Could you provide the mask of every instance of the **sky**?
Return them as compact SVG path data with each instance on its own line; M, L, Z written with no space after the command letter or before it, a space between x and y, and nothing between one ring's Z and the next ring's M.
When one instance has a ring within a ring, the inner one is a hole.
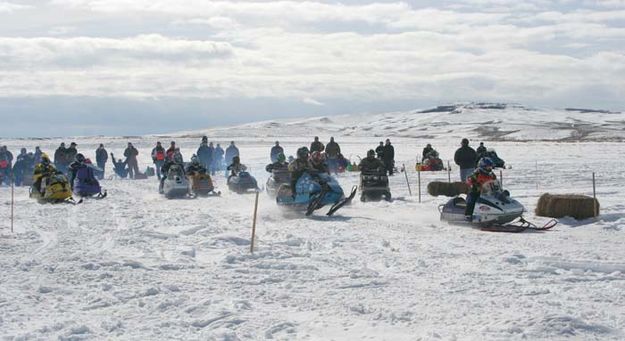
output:
M354 1L270 1L72 0L0 1L0 138L90 135L133 135L170 132L276 118L406 110L456 102L477 101L510 102L553 108L576 107L625 110L625 0L568 0Z

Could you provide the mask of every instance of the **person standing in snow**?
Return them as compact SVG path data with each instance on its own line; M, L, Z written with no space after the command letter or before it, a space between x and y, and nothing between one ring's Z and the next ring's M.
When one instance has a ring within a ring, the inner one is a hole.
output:
M391 144L390 139L386 139L386 142L384 146L383 153L383 161L385 165L388 175L392 176L394 173L394 158L395 154L393 145Z
M325 146L319 141L319 137L315 135L314 140L311 144L309 152L312 153L316 151L323 152L325 148Z
M476 150L477 157L476 158L477 161L476 162L480 160L481 158L485 157L487 152L487 148L485 147L483 142L480 142L480 143L477 149Z
M231 141L230 145L228 147L225 152L225 161L228 165L232 164L234 156L240 156L239 153L239 149L235 146L235 142ZM226 177L228 173L226 168L226 170Z
M375 150L375 152L377 156L378 159L383 160L384 148L384 142L382 141L380 141L379 144Z
M36 165L40 163L41 161L42 152L39 146L37 146L35 147L34 158L34 164Z
M66 175L69 175L68 170L69 172L69 165L73 162L74 162L75 158L78 153L77 148L77 144L74 142L70 142L70 147L65 150L64 167Z
M284 154L284 151L282 147L280 146L279 141L276 141L274 146L271 149L270 154L270 158L272 163L276 163L278 159L278 155L280 154Z
M208 140L207 136L203 136L202 139L200 146L197 151L196 155L200 164L206 169L210 169L210 166L212 162L214 148L211 148L208 144Z
M108 160L108 153L103 144L100 144L95 153L96 155L96 161L97 167L102 170L97 172L97 178L100 179L100 180L104 178L106 163Z
M138 150L129 142L127 147L125 151L124 150L124 155L126 158L126 162L128 166L128 170L129 176L133 180L138 173L139 173L138 162L137 157L139 154Z
M155 148L152 149L151 154L152 159L156 169L156 172L158 180L161 180L161 176L162 176L161 170L165 162L166 156L166 152L160 141L157 141Z
M12 153L8 150L7 146L2 146L0 149L0 179L4 181L8 186L11 182L11 178L12 166L13 157ZM2 184L0 180L0 185Z
M459 166L460 170L460 178L462 182L466 181L469 175L471 175L475 170L477 155L475 150L469 146L469 139L463 138L461 142L461 147L455 151L454 159L455 163Z
M224 160L223 161L224 155L224 151L220 145L221 144L217 143L213 154L213 156L212 175L215 175L215 171L220 170L220 172L223 168Z
M54 154L54 165L57 171L62 172L60 173L65 173L66 169L65 165L66 163L66 147L64 142L61 142L60 146L57 148Z
M335 142L334 137L331 137L329 143L325 147L326 162L329 172L333 172L336 173L338 168L338 156L341 152L339 144Z

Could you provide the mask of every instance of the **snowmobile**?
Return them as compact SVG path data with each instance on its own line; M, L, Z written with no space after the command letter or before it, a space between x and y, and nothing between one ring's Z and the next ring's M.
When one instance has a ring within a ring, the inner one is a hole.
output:
M445 204L439 206L440 220L455 224L466 224L477 227L485 231L506 232L521 232L527 229L540 230L547 230L553 228L558 222L554 219L541 227L529 222L522 217L525 210L524 206L516 200L510 197L510 193L506 190L502 190L500 182L497 180L486 182L482 187L481 194L476 202L472 217L468 218L464 215L467 203L464 197L458 196L451 199Z
M230 175L227 180L228 188L232 191L236 193L241 194L248 192L250 189L255 191L259 190L256 179L249 173L245 171L241 171L235 175Z
M289 170L273 170L266 183L266 188L267 192L270 196L275 197L281 185L285 184L289 185L291 177Z
M391 201L391 195L388 177L384 171L380 172L370 171L369 172L363 171L360 176L360 186L361 194L360 199L362 202L369 201L379 201L383 198L387 201Z
M444 164L443 163L441 159L437 157L432 157L425 160L421 163L417 163L416 166L416 170L421 172L426 171L440 171L445 170Z
M169 169L167 175L162 183L162 187L159 189L160 193L165 195L167 199L185 197L189 195L189 183L184 173L183 167L177 164L172 164Z
M188 176L188 179L191 185L191 189L192 193L196 196L219 196L222 192L216 192L214 186L212 179L210 175L206 173L196 173Z
M98 181L95 177L94 170L100 171L100 169L90 164L87 164L83 167L79 168L76 172L76 176L74 180L73 192L78 196L83 197L94 197L98 199L104 198L108 195L106 191L102 192L102 189Z
M276 200L279 206L295 208L295 209L302 208L306 210L306 215L309 216L316 210L321 208L326 205L332 205L327 214L329 216L333 215L338 209L351 202L355 195L358 187L354 186L349 197L345 197L343 190L335 179L326 173L315 174L314 176L308 173L304 173L298 180L296 184L296 195L293 197L290 185L284 184L280 186Z
M72 197L71 187L67 178L64 174L59 173L44 177L41 180L40 186L43 187L41 191L33 184L30 188L30 192L29 197L35 199L40 203L58 203L65 202L77 204L77 203Z

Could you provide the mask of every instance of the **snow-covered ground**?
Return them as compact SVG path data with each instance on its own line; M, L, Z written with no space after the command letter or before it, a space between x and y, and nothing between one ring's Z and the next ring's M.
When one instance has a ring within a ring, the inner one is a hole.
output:
M545 222L532 214L539 195L545 192L592 194L591 172L595 171L602 217L579 222L564 218L551 232L511 234L486 232L440 223L437 207L447 199L426 196L425 187L430 180L447 181L447 172L422 174L423 201L419 204L414 159L426 143L431 142L445 160L451 158L461 135L479 136L469 123L449 133L427 124L429 138L398 137L403 122L389 122L389 135L395 144L398 163L406 162L413 196L409 196L403 173L391 178L393 203L354 203L328 218L320 213L308 218L282 211L264 192L260 197L256 252L249 253L254 196L228 193L222 173L215 178L223 197L186 200L167 200L158 194L156 178L136 181L108 180L102 181L110 196L101 201L89 200L80 205L41 205L29 199L27 188L16 188L15 233L9 232L10 190L0 187L0 336L5 340L55 339L66 340L98 339L149 340L332 340L601 339L625 339L625 207L622 194L625 189L625 145L621 142L488 142L513 168L503 171L504 184L528 209L527 219ZM342 134L340 119L318 124L319 129L285 130L258 123L250 130L239 127L211 131L223 145L236 135L243 160L262 184L268 176L264 171L272 141L279 139L290 154L316 134L326 141L332 132L347 156L363 155L385 135L383 127L367 134L368 119L351 118L354 134ZM109 150L121 155L128 138L76 138L79 148L91 157L98 143L105 143ZM51 154L61 139L40 140L1 140L12 150L39 145ZM548 140L552 131L531 130L537 123L530 117L518 136ZM130 138L140 148L142 167L149 165L148 153L157 137ZM175 138L187 158L199 144L198 138ZM358 183L357 173L339 175L344 190ZM615 121L625 121L622 114L608 114Z

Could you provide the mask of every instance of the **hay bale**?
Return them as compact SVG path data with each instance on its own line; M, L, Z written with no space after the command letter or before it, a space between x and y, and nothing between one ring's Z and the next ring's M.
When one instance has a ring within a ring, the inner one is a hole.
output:
M598 200L588 196L572 194L558 195L552 195L548 193L544 193L539 199L535 212L537 216L542 216L546 217L559 218L567 216L573 217L574 219L579 220L595 217L599 215L600 207Z
M455 182L451 183L434 181L429 183L427 187L427 190L430 195L435 196L443 195L444 196L452 197L456 196L460 194L464 194L468 193L468 186L463 182Z

